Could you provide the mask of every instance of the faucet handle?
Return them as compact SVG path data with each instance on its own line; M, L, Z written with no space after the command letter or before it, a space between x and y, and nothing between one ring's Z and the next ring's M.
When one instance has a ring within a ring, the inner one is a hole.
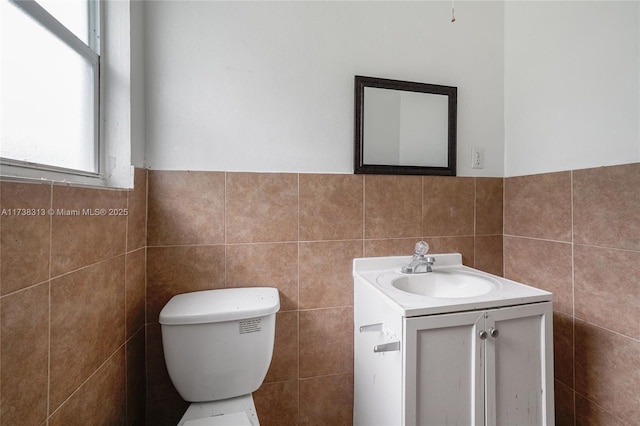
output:
M425 255L429 250L429 244L424 241L420 241L415 245L414 254L415 256L419 256L421 257Z

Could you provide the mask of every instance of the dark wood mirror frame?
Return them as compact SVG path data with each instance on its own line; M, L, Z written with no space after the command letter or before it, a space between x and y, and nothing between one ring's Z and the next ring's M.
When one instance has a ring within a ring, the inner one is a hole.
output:
M456 176L457 146L457 87L412 82L371 77L355 76L355 139L354 174L388 174ZM365 147L364 134L364 100L365 87L369 87L441 95L448 96L448 134L447 141L448 163L447 167L428 166L364 164L364 151Z

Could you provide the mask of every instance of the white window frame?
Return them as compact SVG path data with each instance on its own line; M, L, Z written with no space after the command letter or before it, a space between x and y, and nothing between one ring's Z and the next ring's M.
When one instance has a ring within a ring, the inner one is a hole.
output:
M93 66L96 62L94 92L94 136L96 163L96 173L0 158L0 178L12 180L34 180L102 187L133 188L133 167L131 163L131 64L130 51L131 7L129 0L119 0L113 1L93 0L94 6L90 21L91 31L97 31L97 46L88 46L37 3L32 0L8 1L25 11L82 56L89 59Z

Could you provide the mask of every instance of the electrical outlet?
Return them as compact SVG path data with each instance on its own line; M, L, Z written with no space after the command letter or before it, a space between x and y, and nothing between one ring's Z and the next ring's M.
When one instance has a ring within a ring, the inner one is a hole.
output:
M475 169L483 169L484 167L484 150L481 148L477 147L473 147L472 150L472 168Z

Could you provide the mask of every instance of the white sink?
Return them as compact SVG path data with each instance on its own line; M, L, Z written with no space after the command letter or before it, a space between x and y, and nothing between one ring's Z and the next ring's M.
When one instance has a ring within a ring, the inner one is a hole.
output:
M405 317L410 317L443 313L468 311L487 308L548 301L552 300L552 293L535 288L462 265L462 257L458 252L445 254L433 254L435 261L432 272L417 274L407 274L402 272L402 266L409 264L412 260L412 256L398 256L354 259L353 271L356 284L371 286L386 300Z
M460 271L436 271L427 273L401 276L391 281L392 286L402 291L413 294L437 298L464 298L480 296L499 289L500 285L497 281L493 280L488 277L481 277L477 275Z

